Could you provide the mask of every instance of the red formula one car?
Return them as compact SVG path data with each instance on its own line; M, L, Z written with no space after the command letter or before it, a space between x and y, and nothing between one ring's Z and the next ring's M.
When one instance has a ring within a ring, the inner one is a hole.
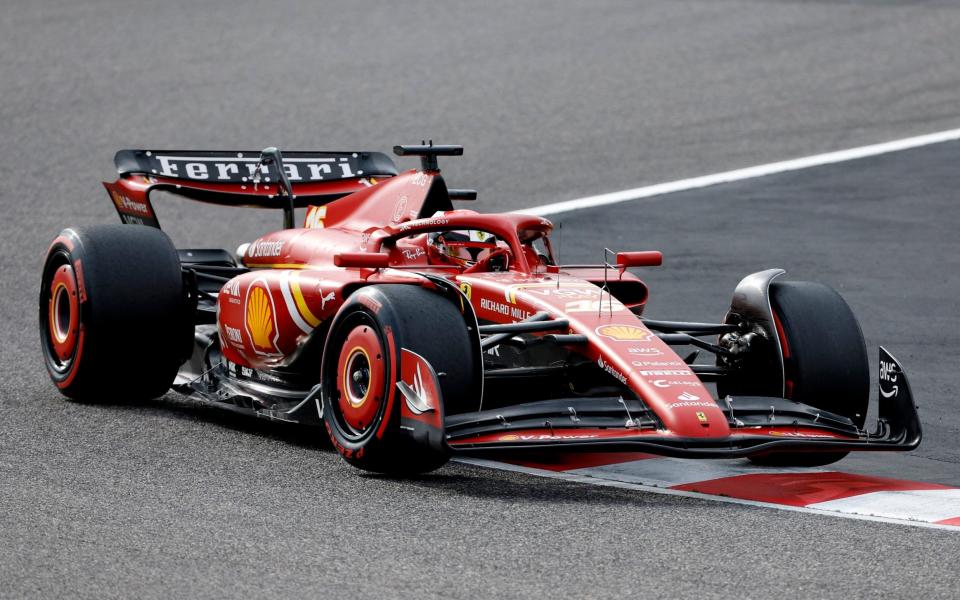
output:
M420 156L421 168L399 174L390 157L377 152L205 152L124 150L115 155L120 179L105 186L124 224L66 229L50 244L38 302L43 355L51 378L63 394L79 399L157 397L172 389L200 401L270 419L322 425L339 453L354 466L378 472L413 473L436 469L456 453L635 450L680 457L747 457L765 464L827 465L853 450L911 450L921 442L921 427L901 365L881 347L878 423L874 432L865 431L870 386L868 361L861 329L846 303L832 289L816 283L779 281L779 268L752 274L740 281L723 323L689 323L643 318L649 288L627 269L660 265L660 252L609 252L599 264L556 265L550 243L551 221L518 213L487 215L453 208L453 201L474 199L475 191L449 189L439 172L437 156L462 154L462 147L429 145L395 147L396 154ZM221 249L175 249L158 224L149 193L157 189L216 204L282 209L285 228L241 245L235 254ZM303 227L295 227L295 208L307 209Z

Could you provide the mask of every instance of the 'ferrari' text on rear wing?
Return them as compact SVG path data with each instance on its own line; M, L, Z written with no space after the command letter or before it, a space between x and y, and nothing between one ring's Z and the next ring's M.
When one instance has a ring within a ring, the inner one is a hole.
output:
M149 197L151 191L159 189L196 200L220 205L283 209L288 206L289 199L281 203L277 184L281 180L280 167L293 189L293 206L298 207L322 204L359 190L376 180L396 176L398 170L389 156L378 152L341 152L319 151L284 153L282 164L264 162L260 151L140 150L119 150L113 158L120 178L114 183L104 183L123 222L160 227Z

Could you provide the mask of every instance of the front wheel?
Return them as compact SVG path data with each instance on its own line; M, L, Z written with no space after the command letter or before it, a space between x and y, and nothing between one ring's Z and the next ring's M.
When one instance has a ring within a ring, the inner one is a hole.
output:
M424 358L438 374L443 407L446 412L460 412L464 405L472 403L479 391L474 342L457 307L445 297L416 285L373 285L354 293L339 311L327 338L321 370L324 424L334 446L347 462L363 470L395 475L426 473L442 466L449 458L447 452L416 443L400 429L402 395L398 390L401 350L406 349Z
M769 286L770 302L782 354L784 371L783 397L849 418L859 429L864 427L869 402L870 380L869 362L860 326L850 307L834 289L822 284L810 282L775 282ZM751 462L767 466L822 466L841 460L848 452L776 452L750 457ZM743 373L741 380L769 381L768 373ZM717 387L722 395L744 393L740 390ZM765 363L768 370L772 364L780 365L778 361Z

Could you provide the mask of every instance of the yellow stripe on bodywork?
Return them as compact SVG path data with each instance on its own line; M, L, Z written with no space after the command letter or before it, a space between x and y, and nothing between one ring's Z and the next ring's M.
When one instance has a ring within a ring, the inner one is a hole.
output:
M308 324L314 327L319 326L320 320L310 310L305 300L300 287L299 278L299 273L294 272L290 278L291 290L297 307L302 317L306 320Z

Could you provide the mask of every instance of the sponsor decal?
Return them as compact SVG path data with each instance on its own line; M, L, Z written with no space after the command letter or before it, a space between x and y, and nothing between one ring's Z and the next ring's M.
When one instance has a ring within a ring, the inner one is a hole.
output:
M191 156L171 154L157 155L150 159L151 171L158 175L196 180L237 182L257 178L259 154L253 153L245 158L241 152L235 156ZM306 157L289 156L284 158L284 168L290 181L322 181L327 179L351 178L364 173L358 167L360 163L351 161L348 157ZM261 165L259 171L265 175L264 179L269 182L271 174L276 177L276 165ZM145 156L150 157L152 153L148 151Z
M324 220L326 217L327 206L309 206L305 219L304 227L310 229L315 228L317 229L324 228Z
M659 356L663 355L663 351L661 349L654 347L632 347L627 349L628 353L635 355L648 356Z
M373 298L368 294L359 294L358 297L358 301L372 310L376 315L381 310L382 306L380 302Z
M399 227L401 232L416 228L438 226L443 226L449 223L449 219L439 218L431 218L427 219L424 219L402 223Z
M318 292L321 296L321 310L325 310L325 306L327 302L335 299L335 293L334 291L324 294L322 289L318 284L317 289Z
M360 245L359 247L361 251L366 251L371 236L370 233L362 233L360 240Z
M550 296L562 298L594 298L600 295L599 289L595 287L570 287L562 286L558 288L553 284L545 284L551 287L537 288L527 288L529 293L541 296Z
M688 392L684 392L677 397L677 401L671 403L666 406L671 410L682 408L693 408L697 407L710 408L716 408L716 404L711 401L703 401L700 397Z
M472 300L472 284L464 282L459 284L459 288L464 295L465 295L468 300Z
M623 374L608 363L604 361L603 356L597 358L597 363L600 368L609 374L622 383L625 384L627 383L627 378Z
M707 401L702 401L699 400L695 401L680 401L671 403L667 405L668 409L672 410L680 408L694 408L699 407L708 408L716 407L715 403Z
M771 431L769 435L777 437L811 438L818 439L835 439L833 435L810 433L793 432Z
M481 298L479 306L482 309L497 313L511 318L523 320L529 318L533 314L516 306L512 306L486 298Z
M672 380L656 379L651 382L655 387L662 388L666 388L678 386L695 386L699 384L691 381L677 380Z
M504 434L499 437L499 441L538 441L561 440L590 439L600 437L596 434L537 434L533 435L517 434Z
M688 370L682 370L679 369L675 370L643 370L639 371L640 374L646 376L687 376L692 375L692 372Z
M241 332L239 329L231 327L228 325L224 324L224 329L226 333L226 338L230 341L239 344L243 344L242 339Z
M679 361L666 361L660 360L646 361L634 360L631 364L638 367L675 367L686 366L686 363Z
M636 325L611 324L601 326L596 328L596 333L604 337L617 341L645 341L651 338L652 334L646 329Z
M424 187L429 180L429 176L423 171L418 171L411 180L412 184L417 186Z
M626 307L616 299L611 298L607 300L583 300L567 302L565 306L565 312L569 313L584 312L599 313L603 311L612 312L626 311Z
M392 218L392 223L397 223L403 218L405 209L406 210L408 199L406 195L401 195L399 200L395 207Z
M276 257L281 255L284 245L284 240L261 240L254 241L247 249L247 257L251 258L270 257Z
M110 194L118 210L123 213L132 213L139 216L151 218L154 216L148 204L144 201L135 201L111 189Z
M407 248L401 249L403 256L408 260L414 260L420 257L425 256L425 251L421 248L418 247L414 248Z
M245 313L245 326L252 342L254 351L259 354L279 354L276 344L279 336L275 320L275 308L273 299L268 290L266 282L263 278L254 281L247 291Z
M881 358L880 363L880 371L879 375L880 383L879 389L880 393L883 398L893 398L897 396L899 391L899 386L896 384L898 380L898 369L895 363L886 361ZM884 384L895 384L891 386Z
M581 283L556 283L543 282L539 283L519 283L508 286L505 290L505 300L510 303L516 303L516 293L521 291L542 297L551 297L571 299L585 298L586 299L600 297L600 290L594 286L586 286Z
M235 278L226 283L222 288L221 293L228 295L235 296L239 296L240 293L239 288L239 280Z

